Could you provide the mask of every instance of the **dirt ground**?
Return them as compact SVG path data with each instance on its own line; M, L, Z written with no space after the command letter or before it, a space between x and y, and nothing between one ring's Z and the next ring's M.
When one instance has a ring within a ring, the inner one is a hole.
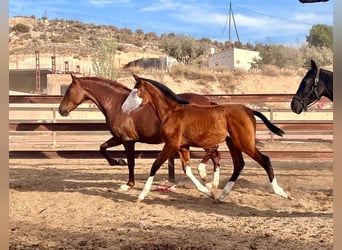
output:
M136 188L125 192L120 189L120 185L126 183L128 175L127 166L110 167L103 159L92 160L76 159L47 159L35 160L9 159L9 180L10 184L9 197L9 235L10 249L333 249L333 162L328 160L272 160L274 169L278 182L294 199L288 200L273 194L266 175L263 169L246 157L246 166L232 191L223 203L219 204L199 193L192 183L182 172L179 160L176 160L176 183L168 182L167 168L164 164L157 174L151 191L143 202L135 202L148 176L152 160L136 159ZM231 160L223 158L219 190L214 191L218 194L232 172ZM158 190L159 186L168 187L177 184L175 191L167 192ZM199 160L192 160L194 174L198 176L196 169Z

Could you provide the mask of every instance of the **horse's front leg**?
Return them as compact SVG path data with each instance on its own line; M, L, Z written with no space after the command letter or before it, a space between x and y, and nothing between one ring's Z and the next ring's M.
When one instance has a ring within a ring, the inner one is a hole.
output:
M113 137L108 140L100 145L100 152L105 159L106 159L110 166L121 165L125 165L127 164L124 159L120 159L118 160L114 159L108 154L107 149L111 147L117 146L121 144L122 144L120 138L116 137Z
M211 154L210 148L206 148L204 149L206 153L205 154L198 166L197 169L199 175L202 181L206 181L207 175L206 167L207 163L211 157L212 153Z
M152 186L153 180L156 173L159 169L162 164L169 158L174 155L177 151L177 146L176 146L169 144L165 144L162 150L158 155L156 159L153 163L150 171L150 175L148 178L142 191L139 195L138 197L138 201L142 201L150 191Z
M185 173L191 180L199 191L209 197L214 199L215 198L213 193L209 191L207 187L205 187L193 174L190 165L190 152L189 148L182 147L179 152L179 154L182 164L183 170Z

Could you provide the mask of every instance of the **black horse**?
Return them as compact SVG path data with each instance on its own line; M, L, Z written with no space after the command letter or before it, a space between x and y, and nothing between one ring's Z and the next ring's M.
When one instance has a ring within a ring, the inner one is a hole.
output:
M315 103L317 101L323 96L324 96L333 101L333 72L328 70L318 68L314 60L311 60L311 67L306 74L302 80L296 93L293 97L291 104L291 108L294 113L300 114L303 110L307 111L308 107Z

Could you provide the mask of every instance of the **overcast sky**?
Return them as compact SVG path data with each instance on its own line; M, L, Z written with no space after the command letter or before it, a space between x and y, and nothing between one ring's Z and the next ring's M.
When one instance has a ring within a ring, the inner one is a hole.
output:
M231 31L231 42L238 41L232 19L229 26L229 12L230 1L214 0L195 1L191 0L154 0L150 1L144 0L56 0L52 1L44 0L9 0L9 16L29 16L34 15L38 18L46 16L50 19L57 19L77 20L87 23L111 25L121 28L128 28L132 30L142 29L145 33L154 32L158 34L167 33L185 34L198 38L204 37L223 42L229 40L229 27ZM327 2L303 4L296 0L236 0L231 1L237 32L242 43L249 42L253 44L259 42L264 43L268 41L278 44L284 44L299 45L305 41L312 25L319 24L333 25L333 0Z

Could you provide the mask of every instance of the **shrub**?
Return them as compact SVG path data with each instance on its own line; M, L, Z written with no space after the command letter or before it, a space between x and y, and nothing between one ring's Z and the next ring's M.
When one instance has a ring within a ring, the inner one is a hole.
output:
M279 76L279 70L276 66L272 65L267 64L269 65L264 65L261 67L261 71L264 75L269 76L270 76L274 77Z
M52 42L59 43L67 43L73 40L72 39L72 38L66 35L63 35L59 36L53 36L51 39Z
M24 24L20 23L17 24L12 27L12 31L15 31L19 33L26 33L30 32L30 27Z
M198 80L200 79L206 81L215 81L216 79L214 74L208 70L204 69L199 69L198 67L191 65L185 65L180 63L176 65L171 66L170 75L175 78L183 77L183 78L191 80Z

